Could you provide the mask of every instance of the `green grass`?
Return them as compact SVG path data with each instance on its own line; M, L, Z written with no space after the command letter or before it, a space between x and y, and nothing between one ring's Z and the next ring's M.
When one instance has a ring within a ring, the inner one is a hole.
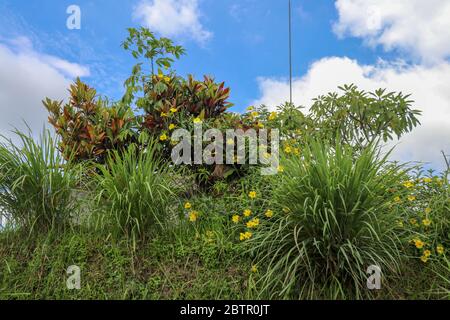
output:
M80 176L79 168L70 167L57 150L57 144L53 139L48 131L44 131L37 143L32 136L15 131L15 136L20 142L16 145L2 136L0 144L0 207L8 214L7 218L11 224L27 233L49 230L55 228L63 228L69 224L71 216L76 214L77 204L73 197L73 193L77 186Z
M387 190L399 184L404 175L401 168L390 166L384 157L378 157L374 148L369 148L357 155L352 149L338 146L334 149L322 143L312 141L303 151L302 157L291 158L285 162L285 171L281 176L274 194L275 202L278 208L283 208L287 213L278 215L259 230L251 240L249 245L258 256L258 263L266 268L260 283L263 292L273 298L296 299L324 299L367 298L373 293L366 288L367 267L371 265L379 266L385 276L389 277L400 269L401 253L398 245L400 241L395 232L396 215L389 209L391 198Z
M27 299L243 299L247 297L250 262L244 258L240 258L237 252L228 246L226 250L215 242L207 242L202 239L192 238L182 242L174 240L173 235L161 236L138 246L135 251L130 241L124 240L114 241L109 237L94 233L79 231L70 231L59 237L41 236L29 243L17 241L14 237L0 238L0 299L12 299L16 298ZM67 269L71 264L81 267L81 290L70 290L66 289Z
M171 219L171 214L169 208L175 202L176 186L175 181L176 171L172 168L162 164L156 153L155 145L151 144L144 152L139 152L133 144L124 153L114 152L108 157L105 166L101 165L96 166L99 172L92 180L95 187L95 198L93 206L96 212L97 224L101 229L110 228L115 235L124 235L135 238L141 238L158 229L164 229L167 221Z

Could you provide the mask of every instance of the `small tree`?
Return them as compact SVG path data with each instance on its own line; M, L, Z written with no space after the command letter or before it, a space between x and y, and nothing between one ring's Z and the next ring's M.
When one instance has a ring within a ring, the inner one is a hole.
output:
M123 99L127 102L133 101L135 93L144 89L142 85L151 80L151 77L155 75L155 64L162 69L170 69L174 61L184 55L186 51L182 46L174 45L172 40L165 38L158 38L147 28L142 27L138 29L132 28L128 28L129 35L122 44L122 46L125 50L129 50L135 59L144 58L150 60L151 76L150 76L144 74L142 69L143 63L138 63L133 67L132 74L125 82L125 86L127 89L126 93Z
M357 86L350 84L339 88L344 94L332 93L314 99L314 103L310 109L310 117L315 127L316 133L321 138L333 142L338 136L344 143L360 148L369 144L380 138L385 142L394 138L395 135L398 139L404 134L409 132L420 123L417 118L422 111L410 109L413 101L409 99L410 95L404 95L400 93L391 92L387 93L385 89L380 89L373 92L366 92L362 90L358 90Z

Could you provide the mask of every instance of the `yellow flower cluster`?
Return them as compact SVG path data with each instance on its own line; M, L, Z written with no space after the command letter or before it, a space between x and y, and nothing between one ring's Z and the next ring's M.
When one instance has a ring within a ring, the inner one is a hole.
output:
M251 232L247 231L248 232L240 233L240 241L242 241L250 239L253 235Z
M199 216L199 212L194 210L188 212L188 217L189 221L194 223L195 222L198 220ZM188 210L192 209L192 204L189 202L185 202L184 207L184 209Z
M403 183L403 186L409 189L414 187L414 182L412 181L407 181Z
M260 225L260 220L257 218L255 218L247 222L246 226L250 229L255 228Z

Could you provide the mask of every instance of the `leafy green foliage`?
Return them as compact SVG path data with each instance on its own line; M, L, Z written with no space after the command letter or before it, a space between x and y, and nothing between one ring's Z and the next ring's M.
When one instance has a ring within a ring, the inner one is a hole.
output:
M409 100L409 95L391 92L387 93L383 88L369 93L359 89L354 85L345 85L339 88L344 94L330 93L325 96L321 96L314 100L314 103L310 109L311 114L310 116L320 138L333 142L338 137L346 144L358 147L362 147L374 142L380 138L385 142L394 138L394 136L399 137L410 131L420 123L416 117L422 113L420 111L409 109L413 101Z
M72 160L78 162L88 160L92 160L99 163L103 163L107 154L110 150L121 150L125 148L133 141L135 133L133 129L134 116L131 109L121 104L117 104L111 107L107 107L107 102L101 99L97 98L96 90L90 87L77 79L75 83L70 86L70 101L62 107L62 101L54 101L48 98L43 103L50 114L49 121L54 127L61 140L59 147L66 159L72 156Z

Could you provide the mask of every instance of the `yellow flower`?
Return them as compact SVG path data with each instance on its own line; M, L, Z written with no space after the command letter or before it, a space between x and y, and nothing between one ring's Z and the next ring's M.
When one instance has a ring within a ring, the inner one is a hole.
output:
M400 203L401 202L401 198L398 196L397 195L394 199L394 200L396 203Z
M238 215L233 215L232 218L232 222L236 224L240 221L240 216Z
M280 165L279 167L278 165L277 171L280 173L284 172L284 167Z
M428 257L424 255L422 256L420 257L422 258L420 258L423 263L427 263L428 259Z
M409 195L408 198L409 201L413 201L416 200L416 197L412 195Z
M252 199L255 199L257 197L257 193L254 191L250 191L252 192L249 192L248 196Z
M187 209L187 210L192 208L192 206L190 202L187 202L184 204L184 208Z
M260 222L261 221L257 218L255 218L253 219L248 222L247 222L246 226L251 229L251 228L255 228L255 227L259 226Z
M252 213L252 211L248 209L245 209L243 214L245 217L249 217Z
M429 257L431 255L431 251L429 250L425 250L423 253L424 256Z
M427 219L423 219L422 222L423 225L426 226L430 226L431 224L431 220Z
M174 130L176 127L176 125L174 124L170 124L169 126L169 130Z
M259 115L259 113L255 111L253 112L251 112L251 116L254 117L258 117Z
M277 117L277 113L275 112L271 112L268 118L270 121L275 120Z
M159 139L161 140L159 141L166 141L168 138L166 134L162 134Z
M265 128L264 127L264 124L260 123L258 123L258 127L261 129Z
M414 239L413 241L416 248L418 249L422 249L424 247L425 243L419 239Z
M286 146L284 150L287 154L288 152L288 154L292 152L292 148L290 146Z
M170 112L175 113L179 110L176 108L172 108L171 107Z
M254 106L249 106L247 109L247 111L253 111L254 110Z
M265 216L268 218L272 218L273 216L273 211L269 209L269 210L266 211Z
M202 123L202 121L199 117L197 117L192 121L196 124L198 124Z
M431 213L432 209L428 207L425 209L425 212L427 215Z
M252 273L257 273L258 271L257 265L252 265L251 270Z
M167 113L163 112L161 112L161 117L166 117L169 115Z
M411 220L410 218L410 223L413 225L417 225L417 220L413 218Z
M165 77L164 78L165 83L166 82L170 82L171 80L171 78L167 76Z
M414 182L410 181L407 181L403 183L403 186L409 189L410 188L414 187Z
M195 222L198 218L198 212L194 211L193 211L189 213L189 221L191 222Z
M246 232L244 233L240 233L240 241L243 241L251 238L253 234L250 232Z
M423 177L423 182L426 183L431 183L432 181L432 179L428 177L424 178Z
M444 247L442 245L438 245L436 249L437 253L441 255L444 253Z
M298 148L294 148L294 154L298 156L299 154L300 156L300 149Z
M269 159L271 156L271 154L267 152L265 152L263 156L265 159Z
M234 145L235 142L234 139L231 138L227 139L227 143L226 141L227 145Z

